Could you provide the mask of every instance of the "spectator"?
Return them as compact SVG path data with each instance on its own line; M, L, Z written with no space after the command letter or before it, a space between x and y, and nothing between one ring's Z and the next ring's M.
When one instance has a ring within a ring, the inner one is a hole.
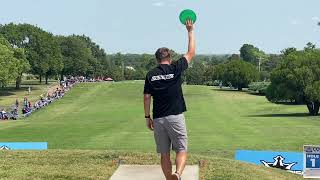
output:
M1 114L1 119L6 120L8 120L8 115L4 109L2 109Z
M24 97L24 107L27 107L28 105L28 101L27 97Z
M15 105L18 109L19 106L19 102L18 99L16 99Z
M16 105L11 112L11 119L13 120L17 120L19 116L18 113L18 109Z

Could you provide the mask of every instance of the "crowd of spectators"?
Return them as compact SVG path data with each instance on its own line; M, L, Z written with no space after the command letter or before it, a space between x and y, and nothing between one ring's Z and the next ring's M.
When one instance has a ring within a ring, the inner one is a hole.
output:
M21 108L23 117L27 117L28 116L34 112L46 106L47 106L57 100L61 99L75 84L83 82L88 82L87 78L81 77L68 77L70 78L66 78L62 81L60 81L60 86L58 87L54 90L49 91L44 94L41 94L39 99L34 102L34 104L31 103L27 97L24 97L23 103ZM4 108L0 109L0 120L8 120L10 119L15 120L19 119L19 101L17 98L15 103L11 108L11 110L7 112Z

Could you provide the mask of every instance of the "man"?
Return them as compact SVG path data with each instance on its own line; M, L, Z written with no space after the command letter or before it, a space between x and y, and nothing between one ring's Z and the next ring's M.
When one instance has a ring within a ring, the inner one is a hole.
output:
M193 30L193 22L189 20L185 23L187 28L189 41L188 46L188 52L181 58L177 61L172 63L171 54L169 48L161 48L156 51L155 55L159 66L148 72L145 82L144 91L144 108L147 127L151 130L154 130L154 136L157 148L157 152L161 154L161 164L162 170L167 180L179 180L186 164L187 154L187 134L184 116L182 113L186 111L186 107L182 91L182 80L181 76L182 72L186 70L193 57L195 54L195 40ZM172 164L170 158L170 146L176 153L176 170L172 175ZM150 116L150 111L151 97L153 97L153 115L154 121Z

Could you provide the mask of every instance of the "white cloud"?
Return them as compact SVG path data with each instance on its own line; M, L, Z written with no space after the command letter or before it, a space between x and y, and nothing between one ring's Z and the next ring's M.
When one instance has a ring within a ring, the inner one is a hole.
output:
M151 5L158 7L162 7L165 6L165 2L159 2L161 1L157 2L155 2Z
M313 18L312 16L312 20L315 21L320 21L320 18L318 16L314 16Z

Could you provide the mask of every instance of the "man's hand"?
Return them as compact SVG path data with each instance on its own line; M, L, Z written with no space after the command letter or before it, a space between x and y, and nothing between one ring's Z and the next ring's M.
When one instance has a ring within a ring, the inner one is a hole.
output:
M192 20L187 20L186 23L186 29L189 31L187 32L191 32L193 29L193 24Z
M152 132L154 128L153 125L153 120L150 118L146 118L146 124L148 128L149 128Z

